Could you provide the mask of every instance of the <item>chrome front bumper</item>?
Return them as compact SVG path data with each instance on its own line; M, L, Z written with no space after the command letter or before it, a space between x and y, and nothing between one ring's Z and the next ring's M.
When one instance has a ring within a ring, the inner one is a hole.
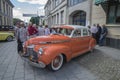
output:
M27 62L31 65L39 68L45 68L47 66L42 62L38 62L40 63L33 62L31 61L27 58L22 57L23 60Z

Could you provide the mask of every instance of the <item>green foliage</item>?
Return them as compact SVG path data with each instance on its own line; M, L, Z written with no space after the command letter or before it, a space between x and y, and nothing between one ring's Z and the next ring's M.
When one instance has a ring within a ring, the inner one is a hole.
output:
M45 20L43 20L42 25L45 25Z
M39 25L39 17L31 17L30 22L32 22L34 24Z
M22 22L22 20L18 18L13 18L13 24L16 25L16 23L21 22Z

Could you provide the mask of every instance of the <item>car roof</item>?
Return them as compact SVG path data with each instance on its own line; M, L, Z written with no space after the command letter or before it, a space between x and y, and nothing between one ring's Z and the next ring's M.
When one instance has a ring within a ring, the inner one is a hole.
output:
M86 26L74 25L62 25L64 26L59 26L63 28L76 29L83 29L83 28L87 29L87 27Z

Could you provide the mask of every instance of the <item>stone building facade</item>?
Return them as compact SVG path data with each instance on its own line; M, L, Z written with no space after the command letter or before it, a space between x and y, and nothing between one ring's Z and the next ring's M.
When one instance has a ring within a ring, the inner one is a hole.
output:
M66 18L67 12L67 0L48 0L46 6L45 4L45 8L43 9L45 9L46 23L47 24L51 27L51 26L56 25L63 24L67 24L67 19L66 21L67 16Z
M13 24L13 7L14 7L12 3L11 4L10 0L0 0L0 25L7 25L12 26Z
M50 26L54 25L63 24L69 24L82 25L86 26L91 24L91 15L92 11L91 10L92 4L92 0L48 0L46 4L44 10L45 8L46 23L47 24Z

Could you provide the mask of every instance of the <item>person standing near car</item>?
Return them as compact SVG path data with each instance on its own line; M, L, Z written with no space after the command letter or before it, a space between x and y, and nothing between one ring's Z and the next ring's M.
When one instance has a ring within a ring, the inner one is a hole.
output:
M108 31L106 27L104 26L106 25L102 25L101 28L101 33L100 37L99 46L104 46L105 39L108 33Z
M96 39L98 45L99 43L101 32L101 27L98 23L97 26L97 30L98 30L96 34Z
M45 28L45 33L46 37L48 35L50 35L50 28L49 30L48 25L46 25Z
M38 30L39 32L38 27L36 24L33 24L33 26L37 31L35 35L36 36L40 35L39 34Z
M14 34L16 39L17 39L18 29L19 31L20 25L21 24L17 23L16 24L14 28Z
M98 30L96 25L95 24L90 28L91 34L92 32L92 36L95 40L96 38L96 34Z
M39 29L38 27L39 35L40 36L41 36L45 35L45 31L42 25L40 25Z
M19 52L22 53L23 51L23 44L27 39L27 31L25 27L24 28L24 23L22 21L20 24L20 28L18 29L17 36L18 48L18 54Z
M35 37L37 32L38 32L36 28L34 27L33 26L31 22L30 21L28 28L28 34L29 38L31 38Z

